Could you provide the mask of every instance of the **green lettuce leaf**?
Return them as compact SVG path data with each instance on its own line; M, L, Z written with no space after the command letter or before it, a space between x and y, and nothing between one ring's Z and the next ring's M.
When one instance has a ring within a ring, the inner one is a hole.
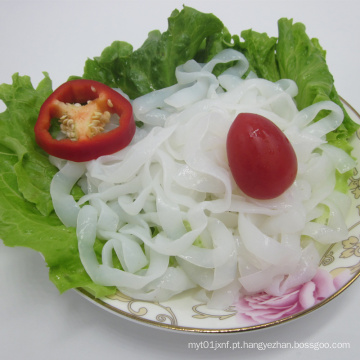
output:
M295 99L299 110L317 102L330 100L338 104L344 112L344 122L336 131L329 134L328 141L348 151L351 149L347 143L349 139L359 127L348 115L335 88L334 80L326 62L326 52L321 46L318 39L308 37L304 23L293 23L292 19L281 18L278 22L278 37L270 37L265 33L259 33L251 29L242 31L241 36L244 41L237 41L237 48L244 53L250 63L250 68L260 77L272 81L276 81L280 79L291 79L295 81L298 87L298 94Z
M281 18L278 23L279 34L278 41L276 48L277 56L281 78L287 78L292 79L298 84L299 92L296 98L297 106L299 110L317 102L330 100L338 104L342 109L344 113L344 119L343 123L335 132L341 138L345 134L346 138L350 136L358 129L358 125L354 123L346 111L334 86L334 80L326 62L326 53L321 46L318 39L310 39L306 33L305 25L301 23L295 23L290 19Z
M259 33L251 29L240 32L244 41L243 43L239 42L239 51L243 52L250 64L250 70L256 73L258 77L266 79L273 82L278 81L281 77L278 68L276 56L276 50L277 38L273 37L269 37L266 33Z
M162 33L156 30L150 32L147 39L139 49L133 51L132 46L122 41L115 41L102 52L100 56L86 61L84 71L83 78L100 81L112 87L119 87L132 99L152 91L173 85L176 81L175 74L176 67L191 59L195 58L203 43L209 38L221 32L223 28L222 22L212 14L205 14L185 6L182 11L175 10L168 19L168 30Z
M94 284L85 271L79 257L75 228L66 228L54 213L49 189L51 180L57 170L48 160L48 156L36 145L33 128L42 104L52 91L50 78L46 75L35 90L28 77L14 74L12 85L4 84L0 85L0 97L8 108L0 116L0 236L6 246L24 246L42 253L49 269L49 276L60 292L77 287L86 287L98 296L114 293L115 288L108 288Z
M13 74L13 85L2 84L0 88L0 96L7 107L6 111L0 115L0 145L2 148L1 157L2 161L14 161L13 168L15 174L17 178L17 183L22 196L27 200L35 204L40 213L47 216L53 209L51 200L47 185L51 180L55 173L55 168L49 166L48 155L39 149L35 142L34 132L33 130L38 114L41 105L51 92L51 81L46 73L44 79L39 85L37 91L33 89L29 77L25 76L21 77L17 74Z

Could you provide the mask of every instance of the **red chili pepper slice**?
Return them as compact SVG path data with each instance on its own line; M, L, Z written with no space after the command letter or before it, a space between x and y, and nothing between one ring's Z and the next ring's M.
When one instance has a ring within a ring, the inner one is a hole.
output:
M112 154L126 147L131 141L135 133L136 127L130 102L120 94L106 85L96 81L81 79L66 82L55 90L42 105L34 130L37 144L49 154L60 158L77 162L82 162L92 160L104 155ZM52 119L58 119L61 124L60 129L67 137L58 141L51 135L50 130ZM110 131L104 132L104 127L110 120L111 115L116 113L119 117L119 125Z

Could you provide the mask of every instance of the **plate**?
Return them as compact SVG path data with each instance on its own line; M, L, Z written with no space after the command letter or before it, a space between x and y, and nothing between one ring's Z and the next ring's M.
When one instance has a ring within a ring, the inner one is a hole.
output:
M134 299L119 292L110 297L96 298L84 288L76 289L83 297L104 309L112 313L145 325L175 331L199 333L234 333L272 327L303 316L315 310L329 302L349 287L360 275L360 166L358 165L354 170L349 186L352 203L347 222L349 237L338 243L330 245L321 257L317 274L311 281L279 297L260 294L244 297L232 306L222 311L207 308L206 304L198 302L192 297L191 291L176 296L165 302L153 302ZM349 114L356 122L360 122L360 115L347 102L343 100L344 105ZM360 154L360 129L351 140L354 149L353 154Z

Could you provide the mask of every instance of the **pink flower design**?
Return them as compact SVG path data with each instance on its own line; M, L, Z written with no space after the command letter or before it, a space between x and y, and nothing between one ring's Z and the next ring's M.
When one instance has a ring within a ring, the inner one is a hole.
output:
M239 320L246 325L254 325L266 323L278 320L305 310L319 303L330 296L342 287L350 278L350 272L346 270L342 272L334 278L325 270L319 268L312 280L294 288L290 289L284 294L280 296L270 295L264 292L253 295L246 295L240 298L235 305L238 311Z

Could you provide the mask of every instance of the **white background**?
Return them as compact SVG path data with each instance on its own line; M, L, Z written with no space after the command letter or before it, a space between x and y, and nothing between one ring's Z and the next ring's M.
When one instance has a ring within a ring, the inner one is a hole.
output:
M48 271L41 257L31 250L20 248L6 248L0 240L0 356L1 360L86 359L138 359L143 358L170 359L183 359L187 357L202 359L239 359L308 359L350 359L360 352L360 345L358 340L360 288L359 280L338 297L316 311L295 321L263 330L237 334L217 335L197 335L150 328L113 315L85 300L73 290L61 295L48 279ZM321 44L327 51L327 60L338 91L355 109L360 110L359 71L360 47L360 2L344 0L338 1L327 0L245 1L238 0L158 1L110 1L106 0L90 1L36 1L0 0L0 83L11 83L11 74L30 75L35 86L43 77L42 72L47 71L52 79L54 88L66 80L69 75L81 75L86 58L100 55L101 51L115 40L123 40L133 44L135 49L142 45L149 31L156 29L163 31L167 30L167 19L175 8L181 9L183 4L205 12L212 12L219 17L233 35L249 28L277 37L277 20L281 17L287 17L305 23L309 36L319 38ZM217 342L280 342L317 343L350 342L351 350L287 350L275 349L263 351L250 349L234 350L188 350L188 342L212 341Z

